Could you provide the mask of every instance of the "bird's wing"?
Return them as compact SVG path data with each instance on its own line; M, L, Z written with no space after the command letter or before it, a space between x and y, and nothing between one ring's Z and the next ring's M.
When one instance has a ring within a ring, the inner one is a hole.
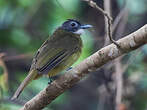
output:
M41 47L38 51L34 59L36 61L33 64L37 70L41 73L45 73L43 72L47 70L48 71L49 71L57 66L63 61L67 58L72 54L72 52L63 48L59 47L57 47L55 46L54 48L53 44L52 44L47 41L41 46Z

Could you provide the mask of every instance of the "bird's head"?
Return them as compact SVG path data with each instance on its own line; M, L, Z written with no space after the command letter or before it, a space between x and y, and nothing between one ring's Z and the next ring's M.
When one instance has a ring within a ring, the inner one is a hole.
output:
M64 22L60 28L65 30L69 32L70 32L81 35L84 31L84 29L87 29L92 27L92 25L85 24L81 24L79 21L71 19L68 19L68 20Z

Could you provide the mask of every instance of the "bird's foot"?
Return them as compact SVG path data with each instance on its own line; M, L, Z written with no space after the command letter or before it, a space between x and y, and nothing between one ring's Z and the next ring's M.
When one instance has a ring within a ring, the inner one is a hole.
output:
M69 68L65 70L68 71L72 69L72 67L69 67Z
M54 81L53 80L52 78L49 78L48 84L50 84Z

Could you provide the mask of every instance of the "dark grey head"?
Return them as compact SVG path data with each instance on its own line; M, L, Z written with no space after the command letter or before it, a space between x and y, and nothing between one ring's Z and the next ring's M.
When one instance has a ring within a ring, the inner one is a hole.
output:
M82 34L83 30L83 29L87 29L93 27L90 25L84 25L79 22L79 21L71 19L69 19L63 23L61 27L63 29L70 32L77 34Z

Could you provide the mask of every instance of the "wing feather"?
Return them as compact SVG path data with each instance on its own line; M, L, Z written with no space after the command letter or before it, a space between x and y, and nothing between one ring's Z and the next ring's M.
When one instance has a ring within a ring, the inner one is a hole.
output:
M55 56L49 60L46 64L39 68L36 69L41 73L48 73L48 71L52 70L54 68L59 65L63 60L64 62L64 58L65 60L68 56L68 53L66 51L62 51L60 52Z
M57 66L61 63L72 54L72 52L68 50L67 50L64 48L56 46L53 46L52 42L48 41L46 41L40 48L36 54L33 61L32 68L34 67L38 70L39 74L46 74L51 70Z

